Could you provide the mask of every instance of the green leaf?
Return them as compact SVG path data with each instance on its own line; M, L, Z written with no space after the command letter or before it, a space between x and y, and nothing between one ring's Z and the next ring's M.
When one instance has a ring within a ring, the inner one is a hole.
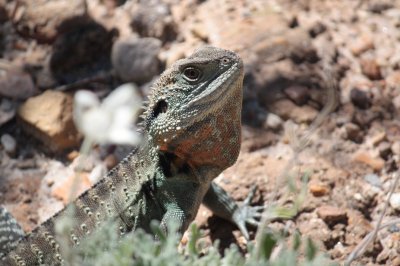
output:
M317 252L317 248L313 242L310 238L307 238L307 241L305 249L305 254L308 261L312 261L314 259Z
M198 255L199 253L198 249L197 248L197 241L200 239L201 235L201 234L196 224L194 223L192 223L190 228L191 234L190 239L189 237L188 248L189 254L194 255Z
M301 243L301 238L300 234L297 230L294 232L293 239L293 249L294 251L298 251L299 247L300 249Z
M264 233L263 234L261 240L260 251L259 253L261 258L263 258L267 260L269 259L271 255L273 250L277 243L277 239L276 238L272 233L266 232Z

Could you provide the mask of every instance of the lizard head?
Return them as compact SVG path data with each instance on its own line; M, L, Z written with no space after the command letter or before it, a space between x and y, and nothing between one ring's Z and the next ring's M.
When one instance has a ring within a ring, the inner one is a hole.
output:
M242 98L243 68L242 60L233 52L218 48L207 46L195 51L190 57L178 61L165 71L154 85L149 100L149 105L145 113L145 130L161 151L173 153L177 156L194 164L203 163L208 160L218 160L222 152L229 152L229 145L235 150L225 156L230 157L229 161L222 164L234 164L240 148L240 129ZM201 156L202 151L207 159Z

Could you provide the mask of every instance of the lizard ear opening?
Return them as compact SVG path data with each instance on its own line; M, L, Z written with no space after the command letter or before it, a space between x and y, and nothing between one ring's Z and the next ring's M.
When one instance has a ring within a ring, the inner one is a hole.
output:
M154 109L153 114L154 118L157 118L159 114L164 113L166 112L168 108L168 104L167 103L165 100L161 100L159 101L158 101Z

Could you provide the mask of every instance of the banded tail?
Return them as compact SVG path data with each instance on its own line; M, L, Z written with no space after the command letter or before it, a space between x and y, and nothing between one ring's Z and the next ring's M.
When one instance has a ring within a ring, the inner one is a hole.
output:
M2 258L18 245L19 241L26 235L20 226L14 218L4 207L0 206L0 259Z

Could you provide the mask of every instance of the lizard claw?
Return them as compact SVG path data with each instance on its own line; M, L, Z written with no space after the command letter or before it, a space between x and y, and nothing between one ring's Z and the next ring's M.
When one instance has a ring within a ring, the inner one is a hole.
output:
M249 241L249 234L247 229L246 224L256 227L259 225L262 213L265 208L264 206L250 206L251 200L253 199L257 186L253 185L251 189L249 194L243 202L235 211L233 214L233 220L238 227L245 238Z

